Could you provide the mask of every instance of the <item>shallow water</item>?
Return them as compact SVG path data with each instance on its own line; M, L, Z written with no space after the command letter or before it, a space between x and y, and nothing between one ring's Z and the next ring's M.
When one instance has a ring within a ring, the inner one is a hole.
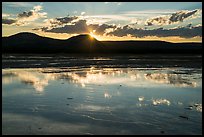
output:
M109 64L115 67L107 67L102 65L99 67L88 65L84 67L79 66L57 67L21 68L2 68L2 134L202 134L202 68L196 67L177 67L173 66L163 67L146 67L142 67L141 63L139 68L132 65L132 67L120 67L115 65ZM101 61L115 59L113 58L84 58L84 60L94 60ZM72 61L69 56L68 61L74 63L77 59ZM138 58L131 57L132 60L137 60ZM52 63L60 63L56 61Z

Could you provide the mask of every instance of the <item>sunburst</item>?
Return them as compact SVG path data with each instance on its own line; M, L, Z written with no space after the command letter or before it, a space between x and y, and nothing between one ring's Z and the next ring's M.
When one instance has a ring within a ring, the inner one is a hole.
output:
M89 34L93 40L93 38L96 38L96 34L95 36L93 32L90 32Z

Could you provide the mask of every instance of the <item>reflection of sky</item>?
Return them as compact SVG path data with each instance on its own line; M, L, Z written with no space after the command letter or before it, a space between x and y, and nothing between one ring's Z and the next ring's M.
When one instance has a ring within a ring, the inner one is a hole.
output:
M43 92L45 88L53 81L61 80L61 84L66 85L66 82L71 83L78 86L78 85L82 88L89 90L89 92L94 92L93 87L89 86L96 86L103 89L103 96L106 99L111 99L115 96L121 96L120 90L122 87L143 88L167 87L188 88L194 88L202 86L201 82L202 74L198 73L194 70L194 73L184 73L185 71L173 69L166 68L162 70L161 68L159 69L153 68L155 69L133 69L111 68L106 68L98 69L91 67L92 68L76 69L65 69L67 68L62 69L42 68L38 69L34 68L28 69L2 69L2 85L12 85L15 81L19 81L23 84L30 85L34 88L36 92ZM139 106L153 105L156 106L161 105L165 105L169 106L172 102L165 98L153 98L148 100L143 96L138 96ZM94 110L98 111L101 106L93 106L87 105L89 106L77 107L89 110ZM117 88L117 92L111 92L110 89L106 90L103 86L113 86L114 84ZM198 104L194 109L202 113L202 104ZM178 104L182 104L182 102L177 102Z
M3 75L2 76L2 83L7 84L11 83L17 79L18 79L23 83L32 85L37 92L42 92L47 85L48 87L49 81L62 79L67 80L72 83L81 85L82 87L86 87L86 85L116 85L134 87L146 87L148 84L148 87L162 86L169 85L177 87L194 87L201 86L201 79L202 75L197 73L193 74L173 73L170 71L181 71L179 70L167 70L169 69L162 70L152 69L154 70L130 69L111 69L109 68L97 69L93 68L76 71L69 71L68 73L66 69L8 69L2 70ZM105 93L104 97L110 98L110 94Z
M19 79L22 82L26 84L28 84L32 85L35 89L36 91L41 92L43 91L45 86L47 86L49 81L55 79L54 76L55 75L51 75L49 74L43 75L40 73L31 69L32 70L22 70L18 69L20 70L13 70L15 71L10 70L6 71L3 70L2 83L4 84L8 84L13 82L14 79L15 81L15 77Z
M98 69L93 67L91 68L84 68L76 69L70 68L54 69L50 68L42 69L3 69L2 72L2 94L3 100L2 119L3 133L17 133L22 132L27 134L31 133L36 134L63 134L88 133L93 134L97 133L112 134L121 134L125 133L130 134L160 134L160 130L164 130L167 135L173 133L177 134L181 133L190 134L201 134L202 129L202 95L202 86L201 82L202 76L201 70L195 69L191 71L178 68L151 69L103 68ZM189 120L183 119L179 115L189 117ZM194 81L197 86L192 86ZM43 94L35 94L43 91ZM192 110L187 108L192 107Z

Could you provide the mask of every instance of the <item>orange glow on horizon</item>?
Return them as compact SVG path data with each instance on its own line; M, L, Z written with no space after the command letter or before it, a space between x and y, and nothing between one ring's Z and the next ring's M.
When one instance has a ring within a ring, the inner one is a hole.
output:
M154 40L170 42L174 43L191 42L197 42L202 43L202 37L186 38L176 37L178 36L170 37L162 37L150 36L142 38L136 38L128 35L128 36L119 37L115 36L105 36L97 35L93 32L89 32L91 33L87 33L92 37L89 38L93 39L94 38L100 41L119 41L134 40L149 41ZM34 31L25 31L28 32L34 33L41 36L46 37L57 39L63 39L61 40L69 39L69 38L80 34L73 34L57 33L58 34L48 32ZM17 34L12 31L6 31L11 33L4 33L4 36L2 33L3 38L5 36L10 36L15 34ZM22 32L21 30L20 32ZM25 32L24 30L23 32Z

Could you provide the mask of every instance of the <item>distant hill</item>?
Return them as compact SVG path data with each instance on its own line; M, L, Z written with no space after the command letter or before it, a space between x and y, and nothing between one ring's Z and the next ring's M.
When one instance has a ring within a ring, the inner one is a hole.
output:
M5 53L24 53L22 54L31 53L86 53L136 53L140 54L147 53L176 53L183 54L187 53L194 54L202 54L202 43L173 43L161 41L99 41L96 39L87 34L78 35L65 40L54 39L40 36L32 33L24 32L23 33L19 33L8 37L3 37L2 40L2 52Z

